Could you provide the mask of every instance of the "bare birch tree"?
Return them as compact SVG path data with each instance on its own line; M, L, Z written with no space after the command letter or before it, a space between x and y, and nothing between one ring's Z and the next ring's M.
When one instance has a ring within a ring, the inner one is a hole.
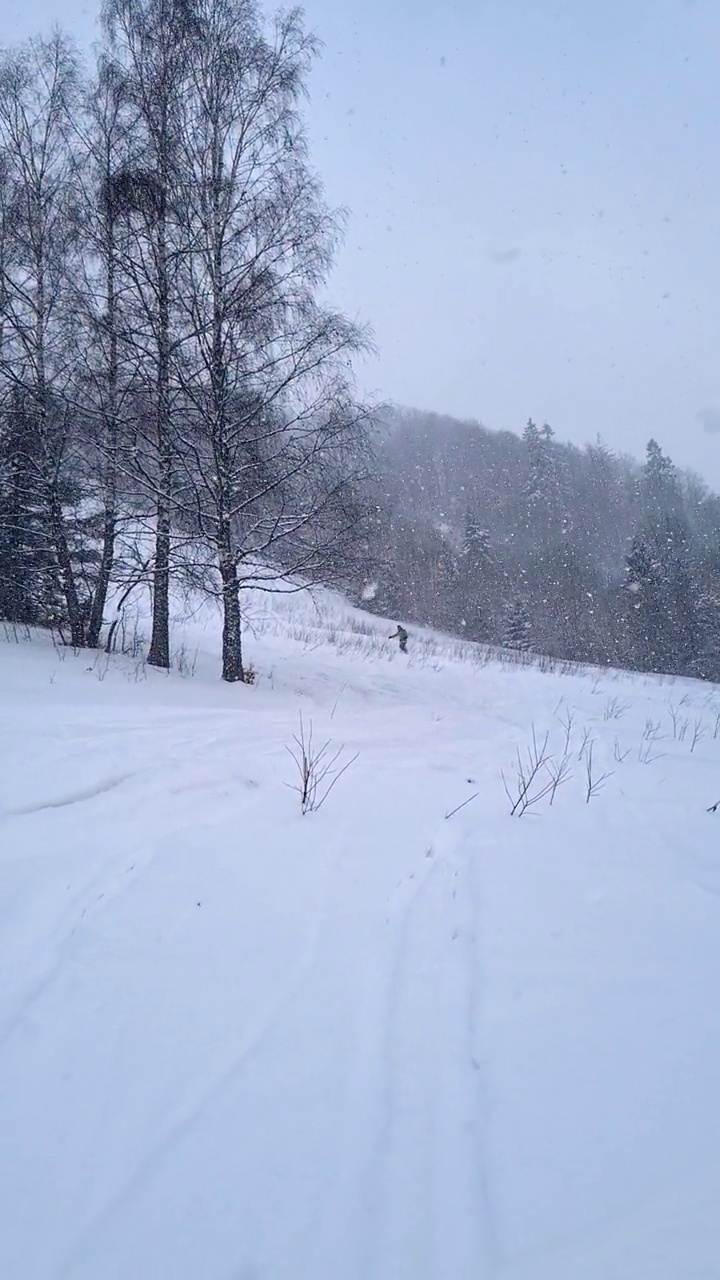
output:
M138 371L135 345L130 341L133 319L133 296L122 266L126 247L125 214L122 187L118 190L118 175L127 161L129 148L123 84L112 65L100 58L95 81L86 93L85 110L75 121L78 149L77 180L81 203L83 248L82 269L74 283L73 300L84 336L76 355L76 394L81 420L87 424L86 446L90 491L101 507L100 554L93 586L86 641L90 648L99 644L115 561L118 534L122 521L122 498L127 496L127 479L131 467L130 440Z
M123 269L136 295L135 343L154 397L152 430L141 433L135 455L138 473L154 500L153 633L147 662L167 669L170 661L169 601L176 464L173 366L176 340L177 280L183 250L179 247L184 221L178 205L183 185L177 164L178 119L185 86L188 49L196 26L189 0L108 0L102 19L107 43L106 63L123 89L125 135L129 142L127 153L112 177L113 201L127 223Z
M26 474L33 493L27 500L40 505L50 551L55 559L73 645L84 644L86 607L73 560L71 533L66 515L67 489L72 470L74 441L68 393L72 377L73 319L68 303L68 282L78 260L78 225L73 196L73 162L69 123L79 104L79 78L77 58L73 46L57 31L48 39L35 38L18 48L4 53L0 62L0 141L10 189L2 267L2 346L0 350L0 380L6 414L22 415Z
M213 552L218 571L223 613L223 679L243 680L240 592L242 583L277 584L280 571L317 574L354 522L359 508L353 486L366 469L365 411L355 404L350 361L367 342L363 330L316 301L331 264L339 220L327 210L319 184L309 165L299 104L316 46L297 11L277 17L271 39L266 38L253 0L198 0L194 7L197 29L183 103L180 153L190 240L180 299L186 337L178 372L187 407L182 434L184 512Z

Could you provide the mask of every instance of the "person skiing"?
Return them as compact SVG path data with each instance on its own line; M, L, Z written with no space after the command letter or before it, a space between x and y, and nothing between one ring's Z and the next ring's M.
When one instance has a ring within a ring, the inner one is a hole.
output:
M399 624L397 624L397 629L395 633L388 638L391 640L398 639L400 652L407 653L408 631Z

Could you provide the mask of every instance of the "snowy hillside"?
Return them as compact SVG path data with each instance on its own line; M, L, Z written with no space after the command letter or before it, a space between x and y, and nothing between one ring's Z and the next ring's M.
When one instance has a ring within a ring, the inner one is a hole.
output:
M394 627L325 598L280 600L255 616L248 648L257 684L227 688L217 680L217 623L196 618L177 633L176 670L168 677L132 658L57 651L45 637L0 643L0 1178L0 1275L11 1280L693 1280L720 1275L720 1018L720 815L705 812L720 796L720 695L707 685L593 672L560 674L473 660L471 648L413 633L407 658L385 638ZM328 738L350 764L319 811L301 816L289 752L301 713L320 745ZM527 798L557 779L557 789L518 817L516 749L526 764L533 731L550 754Z

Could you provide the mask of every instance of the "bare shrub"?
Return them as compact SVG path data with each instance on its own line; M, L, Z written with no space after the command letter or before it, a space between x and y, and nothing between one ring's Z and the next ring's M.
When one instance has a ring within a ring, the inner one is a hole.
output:
M33 639L28 624L19 624L12 621L2 620L3 631L6 642L10 643L11 641L17 644L24 642L29 642Z
M558 717L560 723L565 733L563 754L568 755L570 748L570 744L575 723L575 719L573 714L569 708L567 708L564 717Z
M546 768L550 777L549 798L550 807L553 805L558 788L571 779L572 775L570 754L567 750L558 762L551 756L546 763Z
M693 725L690 752L693 753L697 744L705 735L705 730L704 723L701 719L696 718Z
M340 778L358 758L358 752L341 764L340 760L345 750L344 745L333 751L330 739L316 747L312 720L307 727L300 712L299 733L293 736L293 746L285 746L296 767L298 776L297 782L285 784L299 796L302 815L319 810Z
M594 743L591 742L585 756L586 780L586 803L589 804L590 800L599 793L607 781L612 775L612 771L606 771L601 774L597 774L595 770L594 759Z
M643 733L643 739L652 742L657 741L660 736L661 721L655 721L650 717L646 717L645 726Z
M523 816L528 809L550 794L559 784L554 785L552 777L546 778L548 762L552 759L548 751L549 733L545 733L544 738L539 743L534 724L531 733L531 741L523 754L518 747L516 754L516 775L513 785L509 784L503 771L501 775L504 788L511 805L510 816Z
M687 705L688 699L686 694L676 708L672 703L668 703L668 710L672 725L673 731L673 738L678 741L683 741L686 737L689 726L689 722L688 718L680 714L680 707Z
M198 658L198 648L192 654L185 644L181 644L175 651L172 658L172 664L181 676L188 678L194 677L196 670Z
M608 699L604 712L604 720L607 721L620 719L626 713L629 708L629 704L621 701L617 696Z

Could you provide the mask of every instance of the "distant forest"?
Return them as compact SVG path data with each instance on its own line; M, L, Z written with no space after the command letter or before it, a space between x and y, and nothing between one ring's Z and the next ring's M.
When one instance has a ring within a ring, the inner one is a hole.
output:
M410 409L389 413L377 450L381 495L367 551L365 606L407 621L434 626L472 639L593 663L720 680L720 501L697 476L677 469L658 443L650 439L643 464L612 452L600 441L581 448L556 441L551 426L528 421L521 436Z

